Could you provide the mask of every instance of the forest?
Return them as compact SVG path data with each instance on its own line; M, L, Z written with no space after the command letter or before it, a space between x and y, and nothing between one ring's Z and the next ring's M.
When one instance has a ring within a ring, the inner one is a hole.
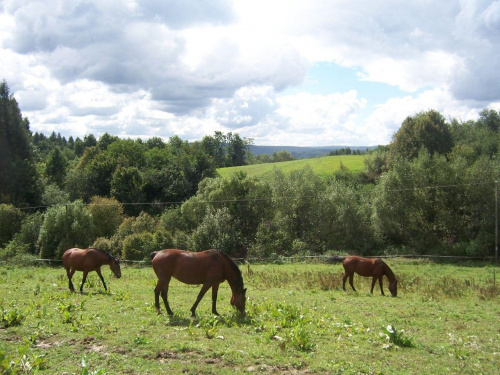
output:
M491 256L495 255L496 197L499 175L500 113L492 109L483 109L475 121L448 119L433 109L408 115L389 144L366 152L364 171L358 174L342 168L327 178L317 176L307 167L288 176L276 168L270 181L263 181L240 172L223 180L216 169L255 163L257 158L248 150L253 140L242 138L237 134L216 132L196 142L189 142L174 136L166 141L158 137L142 140L123 139L104 132L98 139L90 133L82 139L52 134L31 133L29 119L24 117L5 80L0 86L0 259L16 262L29 262L35 259L60 259L63 252L70 247L97 247L126 260L145 260L152 251L172 247L197 251L216 248L234 257L271 260L286 256L343 253L366 255L390 254ZM259 160L273 162L272 157Z

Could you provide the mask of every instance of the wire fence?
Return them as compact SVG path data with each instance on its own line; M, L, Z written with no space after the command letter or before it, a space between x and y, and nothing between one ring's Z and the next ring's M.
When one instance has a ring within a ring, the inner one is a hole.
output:
M281 262L286 263L297 263L314 261L320 263L333 263L336 256L332 255L302 255L304 256L297 255L295 256L280 256L277 258L257 258L253 257L243 258L232 258L235 262L242 264L252 264L277 263ZM419 255L404 254L400 255L368 255L363 257L368 258L395 259L401 258L408 259L425 259L453 261L478 261L493 262L496 258L493 256L463 256L441 255ZM124 260L120 259L120 263L131 265L151 265L151 260ZM35 259L34 261L44 264L53 265L61 264L62 260L58 259Z

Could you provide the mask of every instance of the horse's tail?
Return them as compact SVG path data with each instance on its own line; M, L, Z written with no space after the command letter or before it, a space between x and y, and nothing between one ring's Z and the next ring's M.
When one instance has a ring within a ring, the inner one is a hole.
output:
M150 255L150 259L153 260L153 259L156 255L158 252L159 251L153 251L155 252L151 252Z
M336 256L332 256L332 257L327 258L325 262L331 264L339 263L344 261L345 257Z

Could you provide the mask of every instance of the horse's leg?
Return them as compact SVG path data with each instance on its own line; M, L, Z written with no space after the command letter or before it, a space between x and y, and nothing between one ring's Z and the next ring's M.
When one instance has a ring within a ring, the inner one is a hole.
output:
M385 295L383 289L383 275L379 277L379 283L382 296L383 295Z
M349 276L349 282L354 292L355 290L356 292L356 290L353 284L353 279L354 273L351 273Z
M155 307L157 311L158 314L161 314L159 298L161 291L161 283L159 279L154 290L155 298Z
M219 286L219 284L214 284L212 287L212 313L216 315L219 315L216 308L217 298Z
M69 267L65 270L67 271L67 275L69 282L69 288L71 292L73 292L75 291L74 286L72 282L72 277L75 271L74 269L70 269Z
M159 280L156 287L155 288L155 306L158 314L160 314L161 313L159 301L159 295L161 294L163 301L167 311L168 315L174 315L174 314L169 305L168 300L168 292L170 280L170 277L165 280L161 281L162 280Z
M347 273L345 273L343 277L343 288L344 292L346 290L345 285L346 281L348 277Z
M203 285L197 298L194 304L191 309L192 314L192 318L196 316L195 311L199 303L205 294L212 285L207 283Z
M96 272L100 278L104 287L104 288L107 292L107 287L103 277L101 273L101 269L99 267L96 271Z
M377 278L376 276L373 276L372 281L370 293L373 294L374 285L375 285Z
M83 291L83 287L87 277L88 273L88 271L83 271L83 276L82 283L80 289L81 294Z

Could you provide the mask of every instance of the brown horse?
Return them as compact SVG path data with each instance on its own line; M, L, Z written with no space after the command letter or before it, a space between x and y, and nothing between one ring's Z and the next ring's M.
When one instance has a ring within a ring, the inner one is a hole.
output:
M120 279L121 275L120 265L118 259L114 257L105 251L92 248L84 249L72 248L67 250L66 250L62 257L62 261L67 273L69 281L69 288L73 293L75 290L72 281L72 277L75 271L83 271L83 280L80 288L80 292L83 292L83 287L89 272L96 271L104 286L105 290L107 290L107 286L101 273L101 265L108 264L116 277Z
M349 256L345 258L335 256L336 260L342 260L345 273L343 277L343 290L345 290L345 284L348 277L349 279L349 283L354 291L356 291L353 284L353 277L354 273L364 277L372 277L371 294L378 278L382 296L384 294L382 280L384 275L388 278L389 284L389 289L393 297L397 297L397 280L393 272L385 262L378 258L364 258L356 256Z
M245 313L246 291L244 287L242 275L238 267L231 258L219 251L215 250L209 250L201 252L192 252L175 249L168 249L151 253L152 265L158 279L155 289L155 306L159 315L161 313L159 300L160 292L168 314L173 316L173 312L170 307L168 301L168 290L170 281L172 277L186 284L202 284L202 287L196 300L191 309L192 315L194 318L197 306L207 291L212 287L212 314L219 315L216 308L218 290L221 283L227 280L232 291L231 305L235 306L243 315Z

